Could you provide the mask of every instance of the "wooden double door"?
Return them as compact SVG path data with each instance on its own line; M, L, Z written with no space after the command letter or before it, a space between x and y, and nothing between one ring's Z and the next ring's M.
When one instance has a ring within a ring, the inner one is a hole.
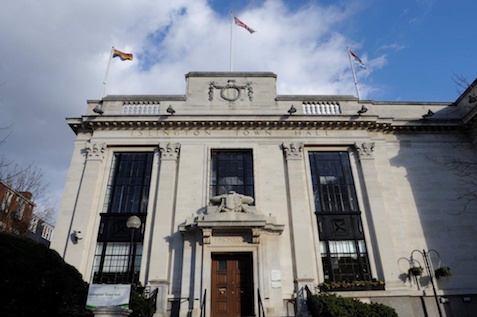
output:
M254 316L254 295L253 278L252 253L241 253L225 254L221 253L219 254L212 254L211 308L211 317L239 317Z

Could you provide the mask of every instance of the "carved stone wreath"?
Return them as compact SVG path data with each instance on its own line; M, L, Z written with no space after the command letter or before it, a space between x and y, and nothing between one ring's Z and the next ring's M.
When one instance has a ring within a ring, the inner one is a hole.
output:
M235 80L228 80L226 85L220 85L215 82L210 82L209 89L209 101L212 101L214 97L214 89L220 89L220 94L221 98L227 101L232 102L238 100L241 96L243 90L247 91L248 98L251 102L253 99L253 91L252 82L248 82L242 85L237 85Z

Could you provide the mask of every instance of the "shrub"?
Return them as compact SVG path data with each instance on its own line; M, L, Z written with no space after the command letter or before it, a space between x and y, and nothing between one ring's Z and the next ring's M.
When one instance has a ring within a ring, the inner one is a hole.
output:
M143 287L133 287L131 294L131 299L129 309L134 310L129 317L152 317L155 311L155 306L151 306L151 299L145 296L143 292Z
M323 293L319 295L314 295L307 299L308 309L313 317L398 317L398 316L394 309L385 305L377 303L366 304L356 299L350 298L343 298L343 297L328 293Z
M83 281L81 274L73 267L65 263L58 253L29 239L0 232L0 254L2 254L2 261L0 261L0 294L0 307L2 307L2 316L6 317L15 316L69 316L74 317L93 316L85 307L87 292L87 283Z

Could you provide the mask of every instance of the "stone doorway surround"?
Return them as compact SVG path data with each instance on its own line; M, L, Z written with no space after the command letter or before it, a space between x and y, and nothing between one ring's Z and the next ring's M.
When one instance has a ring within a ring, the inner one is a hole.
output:
M265 268L263 263L270 263L266 258L279 255L279 237L284 229L284 225L278 223L275 217L257 211L253 204L253 198L232 191L226 194L212 197L205 214L189 217L184 223L179 226L179 231L184 235L196 236L203 239L199 243L203 249L203 259L201 277L204 282L203 287L210 291L211 287L212 253L250 253L253 260L253 282L255 291L259 288L264 300L264 293L271 305L276 305L275 301L282 302L281 295L275 299L269 294L271 290L269 278L267 275L271 268ZM280 264L275 262L275 269L279 269ZM256 306L258 304L256 295L254 298ZM210 308L210 296L208 296L208 305Z

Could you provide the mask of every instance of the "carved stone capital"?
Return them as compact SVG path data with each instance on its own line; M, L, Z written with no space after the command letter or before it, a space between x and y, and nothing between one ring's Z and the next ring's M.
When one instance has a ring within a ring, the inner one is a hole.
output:
M374 142L364 142L360 144L356 143L355 142L355 147L359 155L360 160L367 159L374 159Z
M180 148L180 143L161 143L160 145L159 143L159 147L161 158L161 160L177 160L179 156Z
M301 160L303 157L303 147L304 147L303 143L299 142L297 142L288 144L283 143L282 146L284 153L285 156L287 160Z
M96 143L92 143L89 141L85 143L85 148L86 156L87 160L97 160L101 161L103 160L105 156L104 151L105 153L106 145L103 143L98 144Z

